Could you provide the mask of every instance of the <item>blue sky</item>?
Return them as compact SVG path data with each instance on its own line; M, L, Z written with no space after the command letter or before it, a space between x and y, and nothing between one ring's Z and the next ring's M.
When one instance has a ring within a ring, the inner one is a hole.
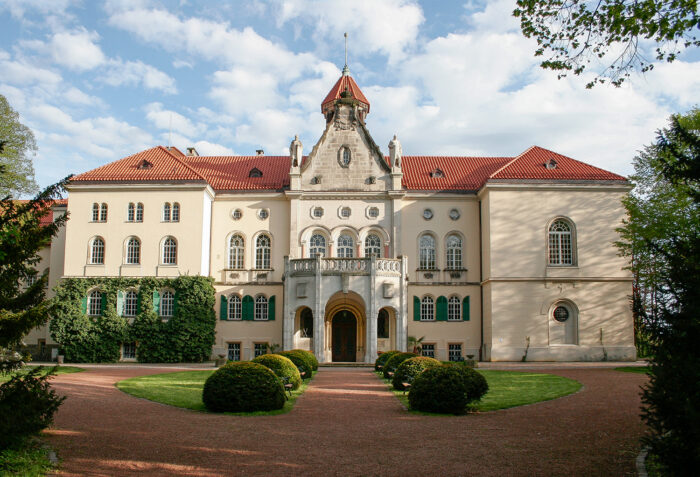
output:
M344 62L343 33L349 32L349 67L372 106L366 124L383 151L393 134L398 134L406 154L511 156L535 144L624 175L632 173L631 160L639 149L652 141L671 113L690 110L700 99L700 59L696 51L671 64L658 64L650 74L634 77L621 89L606 86L585 90L589 76L556 80L556 74L541 70L534 55L535 43L521 36L518 20L511 17L515 1L419 2L404 0L360 0L350 1L296 0L215 2L211 1L157 1L3 0L0 4L0 91L36 134L39 149L35 162L37 180L43 187L71 173L79 173L158 144L196 147L201 154L252 154L261 147L270 155L287 154L290 141L298 133L308 154L325 127L319 105L340 74Z

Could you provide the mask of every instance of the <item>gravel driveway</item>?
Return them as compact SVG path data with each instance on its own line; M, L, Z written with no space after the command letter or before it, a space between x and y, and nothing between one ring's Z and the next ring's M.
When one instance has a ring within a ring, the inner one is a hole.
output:
M132 397L116 389L113 383L128 377L169 371L164 369L103 367L56 377L53 382L57 390L68 397L55 418L55 427L46 432L49 444L55 448L62 462L61 475L172 475L176 476L273 475L372 475L585 476L635 475L634 463L644 427L639 418L639 387L647 380L644 375L601 369L564 368L536 369L579 380L584 386L579 393L555 400L506 410L455 417L420 416L407 413L379 379L366 368L322 368L291 412L279 416L245 417L215 415L180 409Z

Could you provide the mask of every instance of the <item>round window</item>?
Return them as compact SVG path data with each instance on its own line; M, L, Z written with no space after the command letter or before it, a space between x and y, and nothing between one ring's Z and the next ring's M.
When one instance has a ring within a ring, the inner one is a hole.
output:
M453 220L458 220L460 217L460 213L458 209L451 209L449 213L449 217Z
M267 209L260 209L258 212L258 217L263 220L267 219L269 216L269 210Z
M430 209L426 209L423 211L423 215L424 219L428 220L432 219L433 215L433 211Z
M241 219L242 215L242 211L239 209L234 209L236 210L232 211L232 217L234 220L238 220Z
M553 315L555 320L562 323L567 321L570 315L569 311L566 307L562 306L557 306L554 310Z

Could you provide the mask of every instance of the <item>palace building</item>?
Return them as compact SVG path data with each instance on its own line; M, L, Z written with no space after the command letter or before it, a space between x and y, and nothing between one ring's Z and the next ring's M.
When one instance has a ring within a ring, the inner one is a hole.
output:
M63 277L174 277L185 274L211 276L215 283L217 324L212 356L226 354L231 359L249 359L265 351L267 344L312 350L321 362L372 362L382 350L407 349L409 337L422 338L422 353L443 360L477 359L492 361L634 360L635 352L629 297L633 281L614 245L625 212L620 200L632 187L623 177L534 145L515 157L405 156L397 136L388 143L388 154L374 141L364 122L371 104L346 69L320 105L327 124L320 138L307 154L298 138L292 139L288 156L199 156L194 148L154 147L73 177L66 204L56 204L53 214L70 213L70 220L53 243L42 266L51 268L51 287ZM172 315L173 299L166 290L158 299L162 318ZM52 341L46 327L29 335L27 343ZM86 314L99 313L98 295L86 297ZM124 343L122 355L126 360L138 354L138 343ZM120 313L134 312L136 295L126 297Z

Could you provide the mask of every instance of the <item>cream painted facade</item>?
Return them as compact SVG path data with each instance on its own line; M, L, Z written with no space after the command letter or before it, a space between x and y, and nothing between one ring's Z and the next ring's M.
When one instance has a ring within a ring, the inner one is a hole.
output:
M242 360L254 357L256 347L266 343L312 350L320 361L373 361L379 352L407 348L408 336L423 337L425 352L443 360L473 357L494 361L618 360L635 359L630 307L631 277L613 244L625 212L619 199L630 189L626 181L586 180L515 180L489 178L476 190L435 190L405 187L405 175L418 173L407 168L398 139L389 143L389 158L385 158L363 124L369 105L347 96L334 100L332 109L325 108L327 127L307 157L298 138L290 143L288 186L265 190L217 190L204 181L74 181L68 188L69 223L51 246L51 285L63 277L209 275L215 280L217 325L212 357L238 349ZM550 227L558 219L570 224L571 264L552 265ZM275 297L274 319L238 319L231 301ZM168 236L177 242L176 264L163 263L163 246ZM91 264L91 245L97 236L104 241L104 264ZM141 245L139 264L127 264L129 238L137 237ZM163 204L179 204L179 221L163 220ZM128 204L143 204L143 222L129 221ZM92 221L93 204L108 205L107 221ZM37 330L27 340L49 339L46 330ZM433 245L434 263L429 247L420 248L424 236ZM232 251L232 237L241 242L242 252ZM266 239L269 243L269 264L265 259ZM264 165L265 155L254 159Z

